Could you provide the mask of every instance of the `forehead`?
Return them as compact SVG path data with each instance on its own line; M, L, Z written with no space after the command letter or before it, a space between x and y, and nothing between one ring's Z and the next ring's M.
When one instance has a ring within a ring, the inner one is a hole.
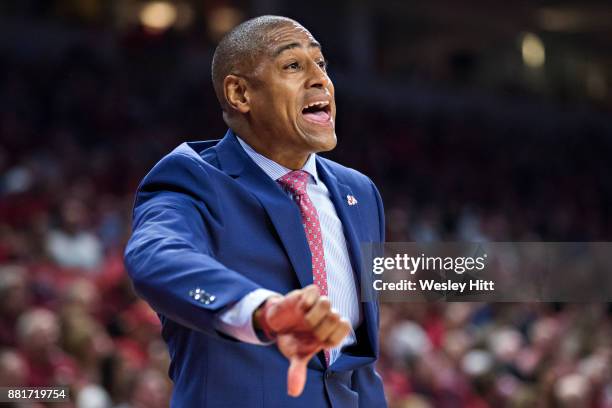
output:
M285 49L291 49L289 48L283 48L290 44L306 48L311 47L321 48L319 44L311 33L304 27L296 23L287 23L279 27L271 28L266 34L266 51L273 55Z

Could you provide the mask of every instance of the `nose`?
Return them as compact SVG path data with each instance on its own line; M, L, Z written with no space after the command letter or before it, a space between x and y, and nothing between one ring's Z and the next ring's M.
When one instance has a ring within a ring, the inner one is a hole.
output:
M325 70L319 66L317 62L311 60L309 64L308 76L307 85L306 83L307 88L311 88L311 87L323 89L329 85L330 79L327 74Z

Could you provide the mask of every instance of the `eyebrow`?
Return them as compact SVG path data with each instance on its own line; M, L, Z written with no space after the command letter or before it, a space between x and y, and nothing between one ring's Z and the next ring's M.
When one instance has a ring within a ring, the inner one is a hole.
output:
M298 42L292 42L294 43L289 43L279 47L273 53L273 57L277 57L285 51L288 50L295 48L303 48L302 44ZM310 48L317 48L321 49L322 48L320 44L316 41L311 41L308 46Z

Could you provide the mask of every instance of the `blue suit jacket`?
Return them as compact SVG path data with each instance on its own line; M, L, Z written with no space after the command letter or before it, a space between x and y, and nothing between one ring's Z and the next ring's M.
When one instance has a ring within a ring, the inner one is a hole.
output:
M216 313L259 287L285 293L312 283L311 257L297 205L246 154L232 132L228 132L221 141L184 143L160 161L143 180L137 192L133 216L133 233L125 251L125 263L136 290L158 313L163 325L162 334L167 343L172 362L168 373L175 384L172 407L382 407L386 405L381 381L374 368L378 347L378 308L376 302L361 303L363 322L356 330L357 343L344 349L335 362L327 369L321 353L308 364L307 384L300 398L288 397L286 391L287 361L274 346L251 345L236 341L215 330L214 319ZM343 226L356 279L361 269L360 242L384 242L384 223L382 202L374 185L366 176L324 158L317 157L317 170L328 189ZM348 206L347 195L352 195L359 201L356 205Z

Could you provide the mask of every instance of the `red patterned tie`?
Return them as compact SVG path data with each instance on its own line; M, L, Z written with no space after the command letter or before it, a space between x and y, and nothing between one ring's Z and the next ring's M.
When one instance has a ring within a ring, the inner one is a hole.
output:
M291 193L299 208L306 236L311 253L313 276L313 283L319 287L321 295L327 296L328 292L326 268L320 223L317 212L307 193L307 186L309 177L308 173L302 170L297 170L289 173L276 180ZM329 350L325 349L324 352L327 365L329 365L330 357Z

